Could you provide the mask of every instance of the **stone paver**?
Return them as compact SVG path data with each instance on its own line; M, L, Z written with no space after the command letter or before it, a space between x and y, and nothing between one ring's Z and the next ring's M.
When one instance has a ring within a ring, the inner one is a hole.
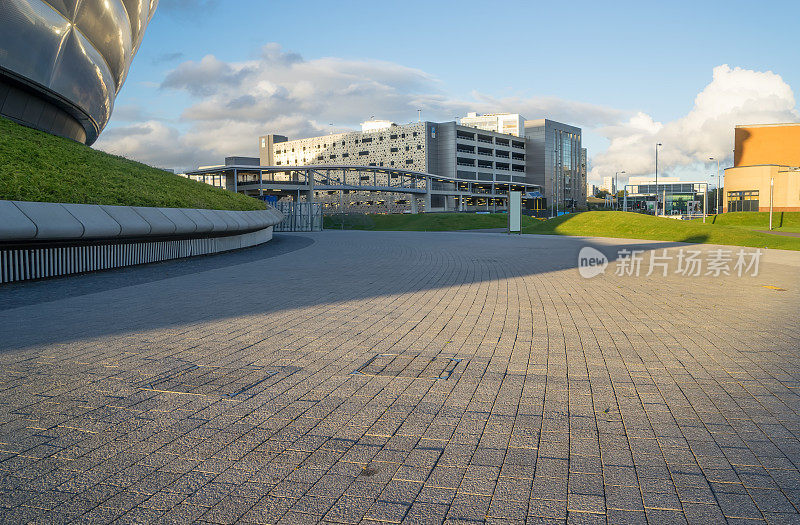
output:
M0 288L0 514L6 522L227 523L795 523L800 521L800 320L800 253L769 251L762 256L759 276L646 275L650 249L673 256L690 247L664 243L491 234L332 231L317 234L277 236L274 244L232 254ZM578 249L589 244L613 259L604 275L584 280L576 269ZM616 276L614 256L620 247L645 250L641 276Z

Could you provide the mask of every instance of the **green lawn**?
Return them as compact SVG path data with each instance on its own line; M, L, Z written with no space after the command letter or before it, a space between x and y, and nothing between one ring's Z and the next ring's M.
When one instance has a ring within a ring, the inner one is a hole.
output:
M735 225L715 224L709 218L704 225L701 220L684 221L628 212L594 211L559 217L544 221L539 221L523 228L523 233L580 236L591 236L703 243L796 250L800 250L800 238L775 235L753 231L745 227Z
M390 215L368 214L351 214L327 216L324 219L324 228L329 229L340 229L344 220L344 229L388 231L442 231L499 228L507 227L507 214L447 213L422 213L420 214L394 214ZM527 217L523 217L523 225L533 224L533 220Z
M9 200L192 208L235 210L257 210L265 207L260 200L213 187L153 168L143 164L95 150L79 143L21 126L6 119L0 117L0 200Z
M752 230L768 230L769 226L769 212L733 212L717 215L709 216L706 220L716 225L740 227ZM783 232L800 232L800 212L773 212L773 230ZM702 222L702 219L695 219L694 222Z

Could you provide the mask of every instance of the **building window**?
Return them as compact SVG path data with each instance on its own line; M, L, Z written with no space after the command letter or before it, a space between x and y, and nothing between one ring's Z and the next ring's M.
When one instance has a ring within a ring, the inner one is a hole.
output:
M727 192L728 198L728 212L745 211L759 211L759 190L748 190L746 191L731 191Z
M392 147L391 149L390 147L390 152L392 152L393 153L398 151L398 148L396 147Z
M369 152L367 151L361 151L357 154L360 156L364 156L369 154Z

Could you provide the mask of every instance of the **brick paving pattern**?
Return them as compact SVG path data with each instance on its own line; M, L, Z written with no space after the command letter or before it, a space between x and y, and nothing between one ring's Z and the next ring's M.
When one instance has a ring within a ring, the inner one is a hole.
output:
M758 277L660 275L616 276L613 259L604 275L584 280L576 269L578 249L589 244L612 257L621 246L676 254L681 247L670 243L466 233L326 232L277 236L274 244L232 254L0 288L0 520L10 523L465 523L800 523L800 320L800 253L770 251L763 256Z

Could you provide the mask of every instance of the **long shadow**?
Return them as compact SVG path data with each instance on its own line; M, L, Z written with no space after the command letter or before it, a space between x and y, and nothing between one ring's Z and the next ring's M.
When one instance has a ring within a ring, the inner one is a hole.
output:
M617 260L621 248L648 250L677 246L672 242L624 241L594 242L584 238L547 235L519 235L453 233L328 231L312 234L275 235L274 241L265 245L224 254L29 283L21 283L0 287L0 352L43 344L66 343L116 334L135 333L251 315L267 315L299 308L396 295L577 268L579 250L589 245L605 255L610 264Z
M295 251L314 244L313 238L275 233L272 241L259 246L229 252L184 259L180 259L98 272L29 282L22 282L0 285L0 311L72 297L95 293L187 275L267 259Z

